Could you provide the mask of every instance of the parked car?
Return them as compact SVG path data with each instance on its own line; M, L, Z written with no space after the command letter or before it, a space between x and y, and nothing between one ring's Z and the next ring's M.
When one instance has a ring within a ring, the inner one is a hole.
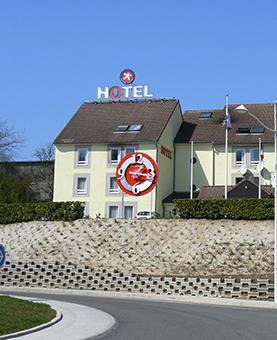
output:
M158 212L152 211L150 215L150 211L141 211L134 217L137 219L150 219L154 218L154 219L158 218L162 218L162 217Z

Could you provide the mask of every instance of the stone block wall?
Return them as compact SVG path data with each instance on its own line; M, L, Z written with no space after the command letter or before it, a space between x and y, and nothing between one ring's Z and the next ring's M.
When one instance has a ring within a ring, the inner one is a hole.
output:
M0 269L0 286L55 288L112 291L130 293L180 295L202 296L211 297L223 297L274 300L274 284L267 279L257 279L256 283L249 279L240 279L239 283L235 279L209 278L173 277L167 276L163 277L157 276L146 276L122 273L117 270L94 269L84 265L76 265L72 263L46 262L33 262L7 261L4 266Z

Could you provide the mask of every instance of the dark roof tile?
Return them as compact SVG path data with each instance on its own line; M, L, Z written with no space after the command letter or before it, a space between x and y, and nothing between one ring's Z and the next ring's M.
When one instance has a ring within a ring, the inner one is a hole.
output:
M53 144L101 143L125 143L151 142L158 141L177 105L180 105L178 100L160 100L117 102L101 102L85 103L81 106L68 123L55 140ZM114 133L115 128L119 125L132 125L135 124L142 124L143 126L140 132L132 132Z

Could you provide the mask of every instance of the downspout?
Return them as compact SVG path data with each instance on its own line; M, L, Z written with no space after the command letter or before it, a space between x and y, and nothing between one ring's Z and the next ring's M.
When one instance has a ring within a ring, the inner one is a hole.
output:
M158 193L158 185L156 185L155 196L155 207L154 211L157 211L157 207ZM158 165L159 167L159 161L158 157L159 153L158 151L159 151L158 143L156 142L155 141L156 149L156 162ZM160 169L159 170L160 172Z
M215 163L214 165L215 160L215 156L214 145L214 141L212 141L212 184L214 187L215 183L215 172L214 174L215 168Z

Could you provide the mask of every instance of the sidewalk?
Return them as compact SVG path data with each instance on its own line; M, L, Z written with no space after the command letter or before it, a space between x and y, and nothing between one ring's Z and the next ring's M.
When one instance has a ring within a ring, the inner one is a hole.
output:
M110 315L99 310L81 305L58 301L54 300L40 299L14 295L14 297L47 304L58 310L62 315L62 319L49 327L43 329L39 329L40 327L30 330L30 334L21 333L24 335L20 335L20 332L16 333L17 338L21 340L47 340L51 339L60 340L68 339L73 340L81 340L99 335L109 331L116 326L116 320ZM10 338L10 334L9 336L0 337L0 339L6 339Z

